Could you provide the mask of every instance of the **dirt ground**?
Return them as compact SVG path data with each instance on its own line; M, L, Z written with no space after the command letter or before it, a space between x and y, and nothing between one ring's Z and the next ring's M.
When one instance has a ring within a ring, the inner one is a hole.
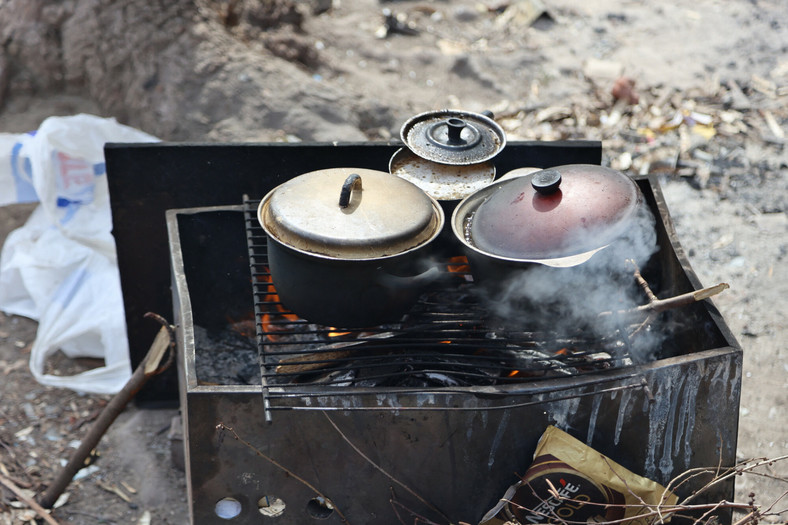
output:
M703 284L729 283L732 287L714 300L745 352L738 448L739 459L788 456L788 357L784 345L787 339L788 169L788 13L782 0L714 0L645 2L638 0L544 0L545 12L529 0L389 1L305 1L203 0L170 2L157 13L142 2L13 0L0 3L0 132L19 133L34 130L46 116L86 113L108 116L169 141L213 142L375 140L396 138L403 122L413 114L446 107L493 111L511 140L599 139L603 142L605 164L630 173L659 173L679 238ZM61 523L188 523L184 474L173 464L169 431L176 409L149 410L129 406L99 445L93 473L68 486L68 500L51 514ZM0 474L33 494L49 483L109 398L43 387L31 377L26 365L37 324L29 319L0 315ZM788 461L782 459L761 475L739 477L735 499L767 506L788 491ZM0 523L21 523L35 515L0 488ZM25 221L33 206L21 204L0 209L0 240ZM612 94L613 85L630 86L622 77L635 81L633 89ZM766 521L785 522L786 511ZM774 509L788 509L786 497Z

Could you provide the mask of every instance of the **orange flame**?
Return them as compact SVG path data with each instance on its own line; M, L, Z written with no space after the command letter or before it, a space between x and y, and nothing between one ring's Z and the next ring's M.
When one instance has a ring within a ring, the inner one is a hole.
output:
M268 299L272 304L266 305L274 311L268 312L263 314L261 320L262 329L268 339L275 342L279 338L270 332L286 330L285 328L280 328L279 325L274 324L274 319L284 319L294 322L301 321L300 317L292 313L283 306L273 284L272 279L266 268L266 273L257 276L258 281L267 285L269 294Z
M447 267L448 271L454 273L470 273L470 267L466 256L456 256L450 258L448 262Z

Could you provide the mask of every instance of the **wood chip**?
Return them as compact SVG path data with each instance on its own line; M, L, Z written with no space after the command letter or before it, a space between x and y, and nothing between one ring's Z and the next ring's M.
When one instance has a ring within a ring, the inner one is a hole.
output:
M732 81L728 83L729 93L731 97L731 104L734 109L743 110L751 109L752 105L748 97L744 93L736 82L737 81Z
M108 492L115 494L123 500L128 503L132 502L131 498L126 494L118 487L116 485L112 485L99 481L95 482L99 487Z
M70 493L67 493L67 492L60 495L53 505L52 509L56 509L61 507L67 503L70 497Z
M768 109L760 112L761 113L770 131L773 135L779 139L785 139L785 132L779 124L772 113Z
M555 107L549 107L542 110L537 113L536 118L537 122L551 122L561 120L572 116L572 112L571 108L553 106Z
M751 79L753 89L771 98L776 98L777 86L775 83L757 75L752 75Z
M120 481L120 485L129 493L132 494L136 494L137 490L133 487L123 481Z

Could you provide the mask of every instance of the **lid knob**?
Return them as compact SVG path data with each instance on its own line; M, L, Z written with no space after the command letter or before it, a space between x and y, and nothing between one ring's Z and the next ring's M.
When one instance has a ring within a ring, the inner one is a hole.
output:
M458 144L464 142L461 136L463 130L466 126L466 122L461 119L457 118L449 118L446 122L448 129L448 143L453 144Z
M561 183L561 175L559 171L550 169L547 169L534 173L531 182L532 187L541 195L549 195L556 192L558 190Z

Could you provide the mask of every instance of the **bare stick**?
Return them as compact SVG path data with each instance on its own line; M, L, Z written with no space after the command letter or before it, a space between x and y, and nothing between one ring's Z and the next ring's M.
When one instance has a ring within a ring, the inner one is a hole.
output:
M635 334L645 327L645 325L651 321L654 314L667 310L684 306L707 299L722 292L730 286L726 283L720 283L714 286L664 299L658 299L641 273L637 264L633 259L626 260L634 267L633 275L638 285L642 288L648 299L648 303L634 308L612 312L610 311L600 313L599 316L622 315L630 315L642 313L648 314L646 320L635 330Z
M632 258L627 261L634 266L634 276L636 281L641 287L644 291L650 303L658 300L656 296L651 289L648 283L642 276L639 268L637 264Z
M1 484L13 492L19 501L27 505L47 522L51 525L59 525L59 522L52 517L45 509L33 500L25 496L22 490L4 476L0 475L0 484Z
M387 472L367 456L354 444L353 444L328 415L325 411L321 411L329 422L348 445L356 451L360 456L392 481L401 487L420 501L426 506L443 517L447 522L451 523L451 520L442 512L433 505L427 501L413 490Z
M752 503L740 503L723 500L704 504L688 504L689 501L715 484L724 481L732 476L745 473L754 474L753 469L779 461L788 459L788 454L772 459L760 459L748 461L720 472L719 466L715 468L699 468L691 469L681 474L669 482L667 491L670 487L679 485L688 479L706 473L717 473L712 481L706 484L693 495L674 505L664 505L665 494L661 502L653 506L644 503L634 504L619 504L613 505L606 503L581 500L566 497L562 497L554 487L547 491L553 496L564 501L590 506L632 508L645 509L646 513L638 514L637 519L652 518L662 521L665 517L689 511L705 511L702 517L694 521L698 523L719 509L731 509L749 512L742 518L732 525L743 525L756 522L760 518L770 515L778 502L788 495L788 490L765 510L758 507L754 507ZM581 525L585 522L565 520L552 515L531 509L523 509L546 518L556 518L565 525ZM633 520L633 515L619 519L602 522L598 525L617 525ZM541 500L542 498L531 488L533 495ZM514 502L508 501L512 505L522 508ZM682 478L686 479L680 483L676 482Z
M109 427L122 412L127 404L140 390L150 377L159 374L168 368L174 360L175 346L175 339L172 326L158 314L148 313L144 317L155 319L162 325L149 350L145 357L124 386L110 401L104 408L83 440L66 465L60 472L54 482L37 498L41 506L45 508L51 508L59 497L70 483L74 476L84 465L84 461L95 448ZM169 357L165 363L161 365L161 360L169 348Z
M277 461L265 454L251 444L240 437L233 428L227 426L220 422L216 427L217 429L230 432L236 440L251 450L257 455L275 466L304 485L326 501L330 502L332 507L340 517L345 524L349 523L347 519L330 498L322 493L317 488L307 481L288 469Z
M403 525L407 525L399 513L398 507L408 512L414 519L414 525L421 523L425 525L441 525L437 523L427 519L412 510L408 508L397 500L392 487L390 487L391 494L390 503L398 520Z
M729 288L728 283L719 283L719 284L699 290L664 299L658 299L651 301L644 305L629 309L612 312L611 311L601 312L599 316L621 315L625 316L630 315L646 313L656 313L684 306L707 299Z

